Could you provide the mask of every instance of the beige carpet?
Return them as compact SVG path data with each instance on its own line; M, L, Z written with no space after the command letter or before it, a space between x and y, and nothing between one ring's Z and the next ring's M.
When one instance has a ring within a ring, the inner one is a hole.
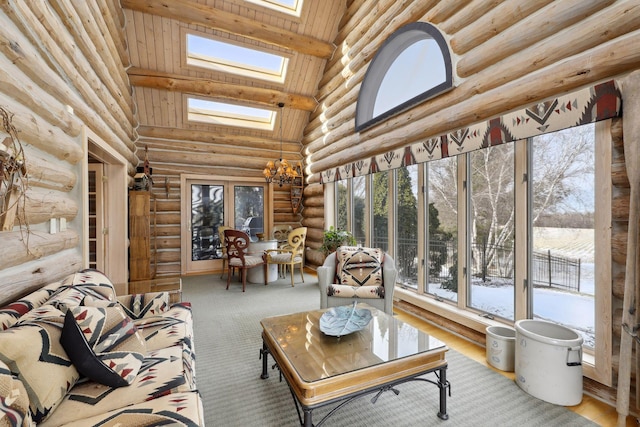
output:
M258 355L262 345L260 319L265 317L319 308L319 293L315 277L307 275L305 284L299 283L292 289L289 278L265 285L248 284L246 292L242 294L240 282L233 281L230 289L225 291L226 281L221 281L218 276L197 276L183 279L183 300L192 302L194 318L196 358L196 380L203 399L207 426L224 427L248 426L285 427L298 425L298 417L286 382L280 382L277 370L270 371L270 379L260 379L262 365ZM446 427L463 426L596 426L592 422L560 406L552 405L532 397L524 392L511 380L450 349L447 355L449 366L447 375L451 385L451 394L447 402L447 411L450 417L448 421L438 420L438 390L436 386L422 381L406 383L398 387L399 395L383 393L374 405L370 395L358 399L336 412L324 425L353 427L439 425ZM315 410L313 417L316 424L328 410Z

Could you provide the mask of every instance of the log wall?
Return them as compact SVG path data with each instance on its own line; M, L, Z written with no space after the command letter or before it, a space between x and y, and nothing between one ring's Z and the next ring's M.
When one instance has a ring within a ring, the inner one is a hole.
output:
M320 191L311 191L320 183L320 172L363 158L389 151L481 121L542 100L603 81L621 78L640 67L640 52L636 47L640 41L640 5L610 0L569 0L561 2L538 0L504 2L492 0L461 2L365 0L351 2L339 29L336 55L328 62L316 97L322 107L312 114L303 139L304 151L310 171L305 199L306 207L303 223L309 227L308 244L312 249L308 254L309 264L322 262L323 256L316 250L322 243L324 209ZM450 46L454 70L454 89L420 104L360 133L355 132L355 114L359 90L370 62L384 41L395 31L404 25L418 20L429 22L439 28ZM612 284L613 316L613 382L617 380L621 309L623 295L629 199L622 147L622 118L613 123L612 133L614 148L612 169L613 195L612 253L614 278ZM587 380L586 390L609 402L615 400L615 390Z
M319 171L400 147L471 124L550 97L603 81L623 77L640 66L640 6L637 2L604 0L443 1L351 0L338 29L335 54L328 60L315 97L320 106L313 112L298 110L290 114L309 114L308 126L303 131L302 146L309 173L301 215L291 215L287 189L275 190L275 223L303 224L308 227L308 265L320 265L323 258L319 252L324 228L324 203ZM205 154L200 143L213 136L197 126L181 134L159 127L137 128L134 104L126 70L129 65L124 27L126 19L118 0L9 0L0 2L0 106L10 113L24 148L28 185L13 228L0 234L0 304L83 267L81 245L85 238L82 226L82 165L86 158L83 128L87 127L127 161L132 176L141 150L148 145L156 183L154 190L158 201L159 275L179 273L180 172L238 176L258 175L270 153L263 151L259 141L246 140L240 145L231 136L212 145L217 155ZM420 20L437 25L450 44L454 67L454 89L358 134L354 130L354 119L359 89L370 61L386 39L402 25ZM611 257L614 261L613 292L614 378L618 368L618 353L629 203L620 120L613 123L613 240ZM614 390L586 381L587 390L604 399L611 399ZM50 235L49 223L52 218L66 218L67 231ZM294 137L284 146L292 159L300 150ZM158 89L142 88L139 93L159 98ZM235 166L232 161L242 154L243 166Z
M113 13L118 11L113 0L89 2L68 0L8 0L0 3L0 107L8 112L23 149L27 175L15 220L0 236L0 306L51 281L59 279L83 267L82 244L85 239L83 228L83 166L87 157L84 127L88 128L128 161L131 175L138 160L135 154L133 141L137 137L134 127L133 103L123 61L125 54L119 38L104 37L122 30L122 20ZM50 220L66 218L67 230L50 234ZM0 141L7 135L0 128Z

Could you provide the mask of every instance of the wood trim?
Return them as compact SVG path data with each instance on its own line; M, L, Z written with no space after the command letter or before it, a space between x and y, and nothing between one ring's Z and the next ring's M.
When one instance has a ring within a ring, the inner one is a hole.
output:
M611 252L612 226L612 197L613 191L611 179L612 147L611 125L612 119L595 123L595 181L597 186L595 190L595 244L596 250L594 263L597 267L595 281L596 285L595 310L596 315L595 333L596 339L595 364L593 372L588 371L588 375L593 379L607 386L613 386L613 371L612 362L613 350L612 327L612 293L613 271Z
M293 51L326 59L331 57L335 48L333 44L267 24L248 18L190 1L178 0L121 0L122 7L150 14L177 20L188 24L199 25L207 28L220 30L287 49Z
M105 201L104 222L107 233L105 237L105 248L104 273L111 279L112 283L125 285L116 285L116 293L121 294L126 292L126 284L128 280L128 256L127 251L121 248L128 248L128 208L128 161L91 130L85 128L84 144L85 153L89 153L97 159L103 162L103 174L108 178L108 185L104 186L105 191L104 195ZM87 219L88 205L86 179L83 179L82 197L83 201L83 236L89 236ZM88 238L83 240L83 266L88 267ZM86 176L86 159L83 168L83 176Z

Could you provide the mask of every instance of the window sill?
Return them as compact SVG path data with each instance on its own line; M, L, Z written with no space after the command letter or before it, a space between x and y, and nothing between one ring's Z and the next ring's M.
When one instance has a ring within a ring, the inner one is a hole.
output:
M457 323L486 336L486 328L489 326L497 326L512 325L508 323L482 317L476 313L471 311L461 309L449 303L438 301L431 297L418 294L412 290L404 289L400 287L396 287L394 291L394 300L403 301L448 320L448 321ZM583 352L583 375L596 381L598 381L595 370L595 360L593 355Z

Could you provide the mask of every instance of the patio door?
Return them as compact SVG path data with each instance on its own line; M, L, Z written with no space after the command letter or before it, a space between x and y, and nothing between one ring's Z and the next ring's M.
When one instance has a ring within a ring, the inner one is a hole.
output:
M183 275L220 272L222 268L222 256L221 243L224 237L219 234L218 227L227 226L244 231L250 236L251 240L258 241L257 234L270 231L273 222L271 212L272 188L261 179L230 180L226 177L209 177L198 175L183 175L181 180L182 200L181 238L182 258L182 266L181 271Z

